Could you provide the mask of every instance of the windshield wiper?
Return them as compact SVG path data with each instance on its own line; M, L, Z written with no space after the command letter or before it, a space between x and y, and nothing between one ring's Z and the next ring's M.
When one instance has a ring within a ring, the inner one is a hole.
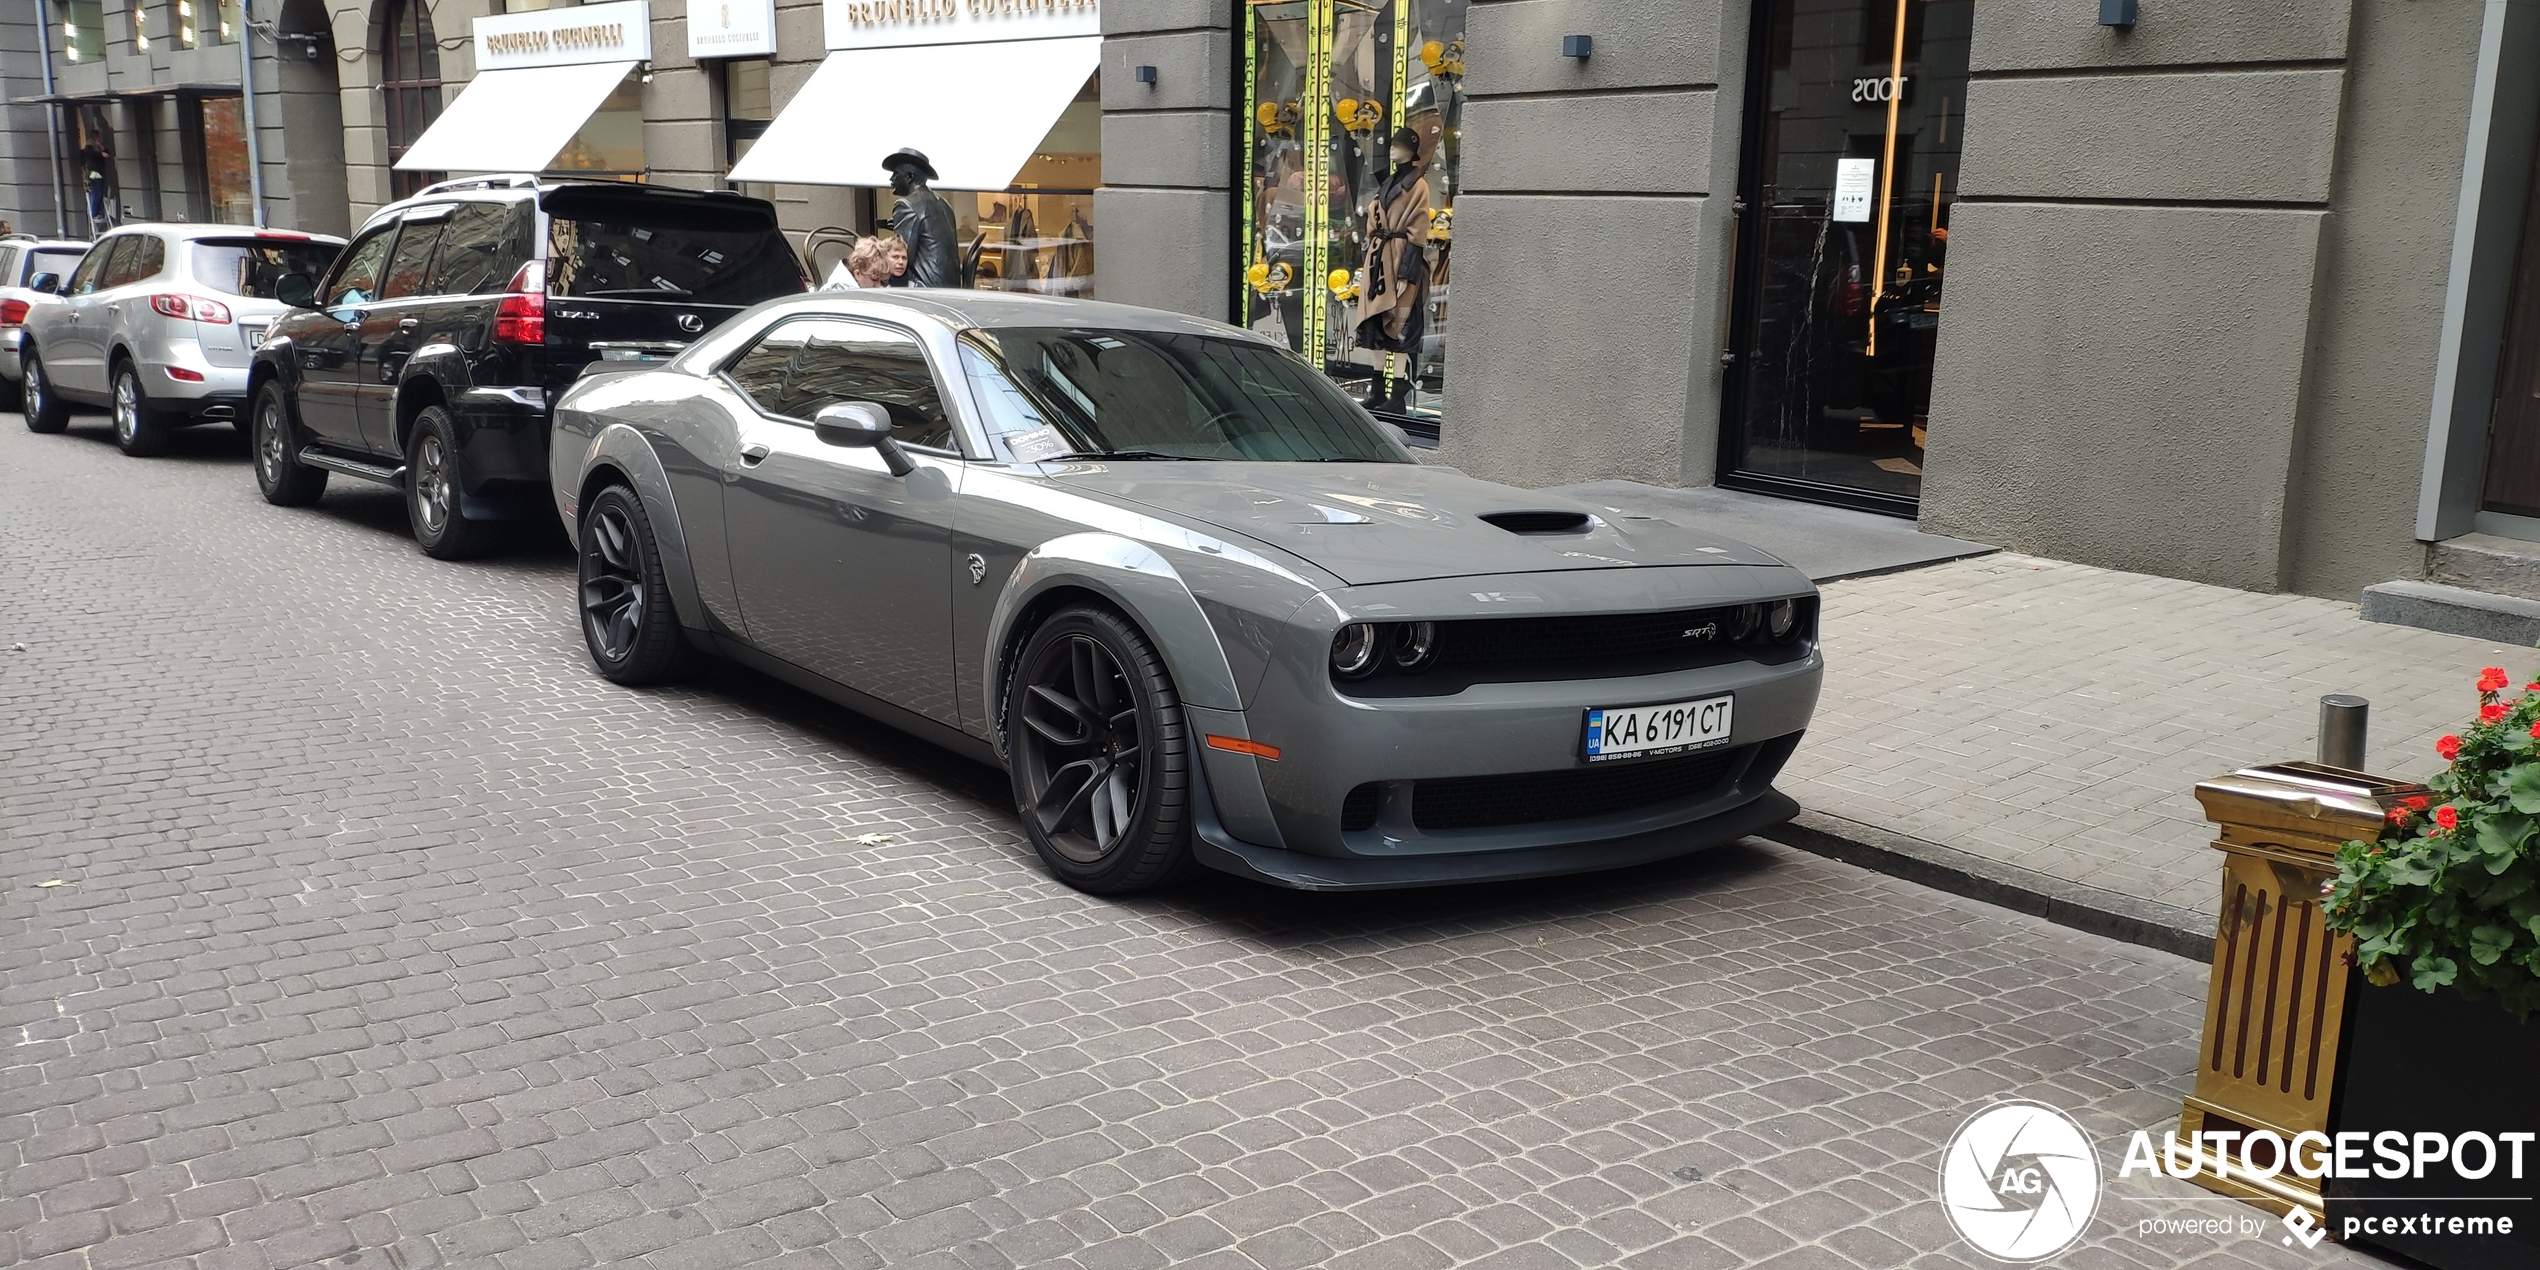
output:
M1080 461L1109 459L1187 461L1204 461L1194 456L1179 455L1140 449L1128 449L1097 452L1074 452L1057 455L1042 461Z

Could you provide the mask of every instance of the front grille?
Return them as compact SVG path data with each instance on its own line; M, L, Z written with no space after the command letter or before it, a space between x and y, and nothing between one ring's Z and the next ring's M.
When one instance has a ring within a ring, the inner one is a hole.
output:
M1413 823L1423 831L1442 832L1588 819L1686 799L1714 790L1740 769L1753 746L1718 749L1657 760L1617 763L1558 771L1414 781L1411 806ZM1369 782L1353 789L1343 803L1342 828L1347 831L1365 830L1375 825L1383 785Z
M1639 676L1744 661L1773 665L1805 658L1815 636L1816 600L1801 598L1797 633L1788 644L1761 639L1733 643L1738 606L1623 614L1453 620L1436 622L1437 653L1429 666L1414 674L1387 666L1365 680L1334 680L1340 691L1362 697L1449 695L1477 683Z

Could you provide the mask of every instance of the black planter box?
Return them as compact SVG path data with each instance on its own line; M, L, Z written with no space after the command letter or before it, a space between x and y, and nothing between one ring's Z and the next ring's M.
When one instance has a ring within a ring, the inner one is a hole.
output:
M2471 1002L2449 987L2429 994L2406 985L2369 987L2358 972L2354 977L2330 1132L2434 1132L2453 1139L2466 1132L2540 1132L2540 1015L2519 1023L2490 998ZM2480 1179L2461 1178L2448 1160L2426 1166L2423 1178L2324 1179L2322 1188L2330 1232L2343 1232L2347 1218L2418 1218L2415 1233L2362 1233L2351 1239L2389 1249L2441 1270L2532 1270L2540 1264L2540 1140L2523 1144L2523 1177L2512 1178L2512 1148L2499 1141L2495 1167ZM2472 1218L2511 1219L2511 1235L2466 1233ZM2462 1218L2464 1233L2452 1233L2453 1218ZM2366 1166L2379 1160L2367 1144Z

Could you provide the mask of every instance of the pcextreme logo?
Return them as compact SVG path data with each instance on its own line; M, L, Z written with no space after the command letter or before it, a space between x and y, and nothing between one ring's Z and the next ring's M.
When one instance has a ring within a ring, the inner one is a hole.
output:
M2093 1220L2101 1197L2102 1181L2098 1157L2078 1125L2061 1111L2040 1103L2017 1101L1989 1106L1969 1119L1948 1142L1940 1168L1940 1196L1954 1228L1969 1244L1989 1257L2008 1262L2034 1262L2053 1255L2072 1245Z

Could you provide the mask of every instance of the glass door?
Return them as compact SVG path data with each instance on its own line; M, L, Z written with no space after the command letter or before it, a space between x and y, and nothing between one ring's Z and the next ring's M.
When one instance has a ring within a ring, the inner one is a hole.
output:
M1722 427L1721 483L1911 515L1919 495L1951 203L1959 164L1973 0L1757 0L1737 217L1736 276Z
M1465 0L1250 0L1244 26L1244 116L1247 144L1241 183L1238 311L1243 324L1281 339L1377 410L1432 438L1444 382L1454 194L1459 187ZM1403 163L1391 157L1398 141L1408 141Z

